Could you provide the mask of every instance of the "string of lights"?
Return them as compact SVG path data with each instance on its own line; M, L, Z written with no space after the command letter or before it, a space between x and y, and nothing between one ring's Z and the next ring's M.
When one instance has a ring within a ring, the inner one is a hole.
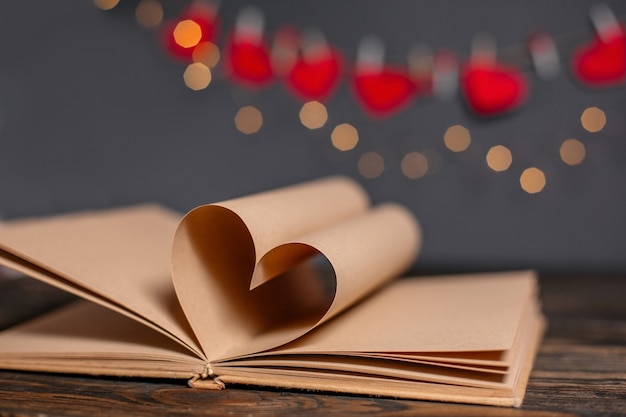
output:
M473 39L471 55L462 59L449 51L433 52L421 44L408 52L405 66L387 64L383 40L375 36L364 36L352 59L329 43L319 30L299 31L290 26L274 33L271 42L264 30L264 18L260 9L249 6L240 11L232 29L218 47L219 9L214 3L194 1L174 19L163 22L163 8L157 0L140 0L135 11L136 21L144 28L159 28L162 45L169 55L185 64L182 80L189 89L199 91L208 88L215 77L221 76L241 88L259 91L278 79L302 106L299 115L302 125L312 130L325 126L328 120L327 104L332 98L341 82L349 83L355 101L370 118L382 122L400 112L421 96L447 100L460 95L475 116L486 119L515 111L527 101L531 87L526 72L532 68L539 78L547 80L556 78L568 63L577 83L586 88L613 88L626 83L626 31L621 21L602 3L591 8L590 15L595 32L594 38L583 44L579 33L554 38L544 33L533 33L525 45L513 45L496 51L494 39L484 33ZM419 179L431 172L428 154L412 150L402 157L400 167L406 178ZM253 105L240 107L234 117L235 127L247 136L258 132L263 124L263 113ZM353 151L359 142L359 130L349 123L338 123L329 137L335 149L342 152ZM443 136L443 145L451 152L465 152L472 142L470 131L462 125L449 126ZM490 148L485 156L486 165L495 172L507 171L514 159L511 150L502 144ZM578 165L585 159L586 149L582 141L568 137L559 147L559 157L566 165ZM356 168L364 178L378 178L385 170L383 157L374 151L363 153ZM531 165L519 177L521 188L530 194L542 191L546 183L545 172ZM597 107L589 107L581 114L580 123L589 132L600 132L606 124L606 113ZM95 5L104 10L114 8L118 0L95 0Z

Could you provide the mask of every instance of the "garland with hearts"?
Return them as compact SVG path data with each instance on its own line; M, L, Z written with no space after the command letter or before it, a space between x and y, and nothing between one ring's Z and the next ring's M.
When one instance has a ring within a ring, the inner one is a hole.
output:
M188 63L203 63L208 55L222 55L224 75L231 81L244 88L261 89L277 79L283 81L287 89L296 98L304 102L314 100L322 102L330 100L342 79L349 83L354 97L362 109L374 118L385 118L405 108L418 96L450 97L458 90L473 113L481 117L490 117L513 111L525 102L529 94L530 84L522 69L498 59L492 38L482 36L474 40L470 57L461 63L449 50L433 54L420 49L410 52L407 66L393 66L385 63L383 42L375 36L367 36L360 42L354 62L348 62L344 53L327 42L320 31L300 32L290 26L275 33L271 45L264 31L264 17L257 8L249 6L239 12L233 28L225 39L222 54L217 47L220 22L217 7L212 3L194 1L178 16L161 27L164 48L174 57ZM626 81L626 28L605 4L596 4L589 13L595 30L594 38L575 49L569 60L574 78L583 86L591 88L608 88L623 85ZM531 36L524 50L539 77L549 79L559 73L561 62L556 42L548 34L538 33Z

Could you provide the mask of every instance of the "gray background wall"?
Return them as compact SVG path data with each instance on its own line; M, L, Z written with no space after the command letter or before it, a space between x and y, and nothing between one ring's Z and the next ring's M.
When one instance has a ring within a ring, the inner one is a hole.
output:
M425 270L535 267L543 270L621 272L626 271L626 195L624 184L626 173L625 87L603 90L582 89L566 70L555 81L543 82L527 69L532 94L524 107L512 114L487 121L472 117L459 98L450 101L416 100L408 109L386 120L370 120L357 106L345 82L328 106L330 118L326 127L311 132L298 122L299 105L278 82L258 93L243 90L220 76L206 90L194 93L182 84L183 65L169 58L160 47L156 32L139 27L133 15L136 2L123 0L116 9L104 13L87 0L58 2L23 0L0 5L0 213L3 219L153 201L184 211L201 204L332 174L349 175L365 185L375 202L398 201L413 209L423 225L425 241L419 267ZM223 30L231 29L236 13L246 4L258 4L266 16L268 34L286 24L321 28L329 41L353 57L360 37L375 32L385 41L390 60L401 63L410 46L419 41L467 57L472 36L485 31L494 35L499 45L521 48L531 32L540 29L554 35L572 35L580 44L593 36L588 14L592 2L579 0L505 2L493 1L287 1L256 2L229 0L219 6ZM399 169L399 160L407 150L429 150L440 155L440 170L420 180L408 180ZM232 116L244 104L255 104L265 115L262 131L248 137L235 129ZM345 121L359 128L361 142L353 151L341 153L329 144L332 127ZM447 126L461 124L469 128L474 142L466 152L455 154L444 149L442 138ZM493 173L484 163L484 154L494 144L504 144L514 151L514 165L505 173ZM357 172L358 157L369 150L383 154L387 166L381 177L368 181ZM574 137L586 144L588 156L580 166L568 167L557 156L562 140ZM530 164L543 168L548 184L540 194L530 195L519 188L519 173ZM592 105L607 111L607 127L600 133L587 133L578 122L582 110ZM610 1L611 8L620 16L626 15L626 2ZM184 3L168 1L166 11L171 18Z

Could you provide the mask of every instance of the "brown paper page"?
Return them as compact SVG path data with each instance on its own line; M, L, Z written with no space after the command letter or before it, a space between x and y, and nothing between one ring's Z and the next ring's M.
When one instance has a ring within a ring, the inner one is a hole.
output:
M300 353L278 349L274 352L226 362L214 364L214 369L221 374L228 374L231 369L253 368L274 369L283 369L295 372L299 370L334 371L364 375L381 376L410 380L473 386L507 386L511 388L515 382L520 371L529 341L533 341L533 334L538 325L536 308L527 308L518 326L514 343L511 349L512 356L507 366L497 369L452 365L446 363L428 362L409 360L391 356L367 355L366 345L362 351L345 351L341 350Z
M0 366L5 369L10 368L39 371L51 371L149 377L189 378L204 371L205 362L187 349L168 337L130 318L88 301L78 301L68 306L0 333Z
M186 215L175 236L172 258L172 271L175 287L183 308L205 352L211 360L244 352L250 353L278 346L292 340L341 311L373 289L402 272L413 262L420 244L420 231L413 217L403 208L391 204L367 211L367 201L362 190L355 182L342 178L332 178L197 208ZM315 269L308 270L301 262L316 256L323 258L332 268L330 288Z
M491 273L454 277L410 278L396 281L378 293L283 349L276 349L275 353L336 352L452 352L495 351L511 349L523 316L530 302L536 286L536 275L530 271L514 272Z
M515 314L507 314L508 319L514 320L517 324L509 366L506 373L495 373L476 368L441 366L435 363L429 364L395 361L390 354L387 360L380 361L380 356L368 357L364 351L355 355L351 351L342 351L342 346L334 346L332 350L327 350L330 343L319 353L309 350L300 352L296 349L283 348L246 358L214 364L213 368L219 373L222 381L228 383L262 384L268 386L313 389L410 398L497 405L518 406L522 403L529 374L545 324L534 296L527 298L520 317L515 320ZM530 274L518 273L511 277L518 282L510 286L510 290L524 290L525 284L520 281L527 280L533 286L534 277ZM306 340L314 337L333 321L290 345L306 345ZM499 277L493 276L494 280L507 280L507 274ZM490 321L484 317L480 320L484 325ZM350 329L354 338L359 339L359 335ZM482 324L474 323L480 331ZM464 352L453 352L460 357ZM484 281L483 277L478 277L478 281ZM372 335L379 329L372 329ZM475 281L470 276L467 281ZM362 349L369 348L363 344ZM368 304L370 299L362 304Z
M172 335L199 354L200 350L176 299L171 280L169 260L172 238L180 216L156 205L143 205L129 208L64 215L40 219L17 220L0 227L0 264L15 268L26 274L131 316Z
M245 384L314 390L396 397L451 402L456 402L518 407L522 404L528 379L545 324L539 312L532 311L525 326L526 332L522 348L513 367L502 384L494 384L488 387L483 384L474 384L472 380L466 380L470 385L459 385L452 378L449 383L433 383L424 381L396 378L387 378L376 373L368 375L358 372L356 373L309 369L260 367L256 368L230 367L226 370L221 370L219 365L214 368L222 372L220 379L227 384Z

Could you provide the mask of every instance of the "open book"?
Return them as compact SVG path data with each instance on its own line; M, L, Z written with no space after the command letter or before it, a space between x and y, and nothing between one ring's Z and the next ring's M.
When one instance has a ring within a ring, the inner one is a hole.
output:
M534 273L528 271L450 276L397 278L412 265L422 243L419 225L407 209L392 203L372 208L362 188L349 179L334 177L196 208L183 216L155 204L13 221L0 226L0 263L84 299L37 318L0 332L0 369L186 379L192 387L221 389L233 384L241 384L508 406L520 406L543 328Z

